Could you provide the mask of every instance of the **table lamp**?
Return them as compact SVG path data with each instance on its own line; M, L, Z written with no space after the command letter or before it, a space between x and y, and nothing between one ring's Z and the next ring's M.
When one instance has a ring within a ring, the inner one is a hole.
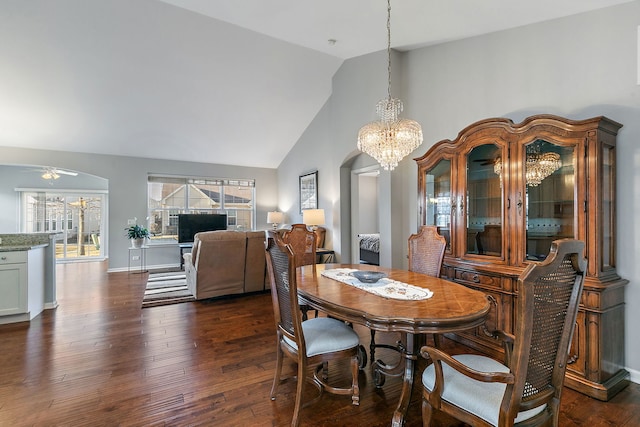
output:
M276 230L278 225L279 224L284 222L284 214L283 212L275 211L271 211L273 212L268 212L267 219L267 223L268 223L272 224L273 228L273 230Z
M325 224L325 220L324 209L304 209L303 212L303 223L311 227L314 232L317 230L317 226L320 225Z

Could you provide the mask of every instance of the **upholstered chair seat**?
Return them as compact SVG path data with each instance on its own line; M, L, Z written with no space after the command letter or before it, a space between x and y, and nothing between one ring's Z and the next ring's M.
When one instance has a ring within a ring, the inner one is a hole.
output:
M442 395L443 399L483 419L492 425L498 425L500 404L504 396L507 384L501 383L489 383L477 381L456 371L448 365L443 364L444 384ZM468 367L477 371L486 372L510 372L509 368L496 360L481 355L463 354L452 357ZM435 383L435 369L433 363L425 369L422 378L422 384L426 390L432 391ZM530 418L545 410L546 404L531 410L520 412L515 422L520 422Z
M334 352L348 349L359 345L359 338L352 328L351 328L343 322L332 318L320 317L307 320L302 323L302 328L306 343L306 351L307 357L314 356L320 354ZM294 349L297 350L297 344L285 336L284 341Z

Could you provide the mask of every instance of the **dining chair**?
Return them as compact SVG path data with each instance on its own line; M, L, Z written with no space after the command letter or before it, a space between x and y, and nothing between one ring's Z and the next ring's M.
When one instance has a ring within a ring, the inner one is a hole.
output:
M295 255L295 263L296 267L307 265L313 265L315 268L316 260L316 247L317 237L315 231L309 230L306 224L293 224L290 229L283 232L282 235L283 242L290 244Z
M499 330L492 333L494 337L504 342L505 362L501 363L485 356L466 354L451 356L436 348L427 346L421 347L421 355L434 361L425 370L422 376L423 390L422 416L424 426L430 426L433 410L441 410L463 422L476 426L519 426L558 425L559 409L569 350L582 291L587 261L584 257L584 242L572 239L553 241L548 257L541 263L533 262L522 272L518 279L517 315L514 335Z
M312 265L315 271L316 260L317 236L315 232L308 229L306 224L293 224L289 230L284 231L281 235L284 243L290 244L294 254L295 264L296 268L305 265ZM312 308L301 301L299 305L303 316L303 320L307 320L309 312ZM315 314L317 318L318 313L316 309Z
M439 234L436 226L421 226L417 233L411 235L408 240L409 270L439 278L443 260L446 244L445 238ZM372 329L370 332L371 336L370 351L370 358L371 362L375 362L375 348L386 348L394 350L401 350L401 342L394 346L386 344L376 344L375 339L376 331Z
M299 308L296 277L295 255L290 244L285 244L276 232L267 231L266 254L268 271L271 282L271 290L277 334L277 355L276 368L270 398L275 401L278 386L290 377L282 378L282 366L284 354L297 362L297 385L293 416L291 426L299 426L302 399L307 381L311 381L319 390L318 396L306 404L314 403L325 391L335 394L351 395L353 405L359 405L358 364L358 354L359 338L356 332L342 321L327 317L319 317L302 321ZM349 388L334 387L328 384L328 362L343 358L350 358L351 384ZM312 378L307 378L307 371L314 367Z

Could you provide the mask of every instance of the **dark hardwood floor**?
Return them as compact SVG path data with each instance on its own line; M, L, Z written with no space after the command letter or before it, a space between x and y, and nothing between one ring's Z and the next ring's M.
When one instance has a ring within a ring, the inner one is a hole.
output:
M58 309L46 311L29 323L0 325L0 426L286 426L290 424L295 390L294 382L282 384L276 402L269 399L275 360L275 336L270 295L264 294L141 309L141 304L147 274L107 273L103 262L58 265ZM302 410L302 426L388 426L399 394L399 378L388 378L382 390L375 389L368 365L361 374L361 405L353 407L348 397L325 394L319 402ZM640 426L640 386L633 383L609 402L603 403L566 389L563 396L560 426ZM406 426L421 426L420 395L416 386ZM333 365L329 375L341 382L348 374L343 366ZM440 414L433 425L456 426L462 425ZM355 326L367 346L369 331ZM445 343L452 352L461 349L446 339ZM393 339L389 334L377 334L379 339ZM293 372L293 364L287 361L285 366Z

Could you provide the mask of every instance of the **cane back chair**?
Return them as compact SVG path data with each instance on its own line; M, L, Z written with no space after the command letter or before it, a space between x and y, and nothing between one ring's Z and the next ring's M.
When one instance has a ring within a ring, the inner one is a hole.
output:
M314 269L317 261L316 253L317 241L317 236L315 232L308 229L305 224L293 224L289 230L284 231L281 235L283 242L290 245L294 253L295 266L298 267L305 265L312 265ZM303 316L303 320L307 320L311 307L299 301L299 305ZM315 314L317 318L318 313L316 309Z
M499 331L494 332L494 336L505 343L505 364L481 355L457 355L452 357L433 347L423 346L421 354L432 359L434 363L427 367L422 375L423 391L423 426L429 426L433 410L441 410L466 423L476 426L529 426L548 425L557 426L560 401L570 345L582 291L587 260L583 257L584 242L571 239L553 241L548 257L543 262L530 264L522 273L518 279L517 315L514 335Z
M408 243L409 270L428 275L439 278L445 251L446 245L446 239L438 233L437 227L433 226L421 226L418 232L409 236ZM371 329L370 356L371 363L375 361L375 348L386 348L398 350L398 345L394 346L386 344L376 344L375 339L376 331Z
M271 393L271 399L275 401L278 385L289 378L282 378L282 363L285 355L297 361L297 384L294 411L291 426L299 426L302 399L307 381L311 381L319 390L319 396L306 404L312 403L321 396L323 390L334 394L351 395L353 405L359 405L358 366L359 368L358 354L359 338L356 332L342 321L326 317L319 317L301 321L297 290L295 256L290 244L285 244L276 232L269 231L267 235L266 248L267 265L271 284L271 290L277 334L277 361ZM328 384L327 362L342 358L349 358L352 379L350 388L338 388ZM315 367L312 379L307 377L308 367Z

